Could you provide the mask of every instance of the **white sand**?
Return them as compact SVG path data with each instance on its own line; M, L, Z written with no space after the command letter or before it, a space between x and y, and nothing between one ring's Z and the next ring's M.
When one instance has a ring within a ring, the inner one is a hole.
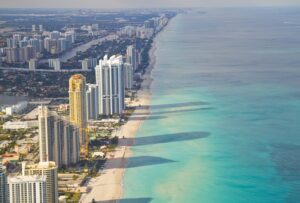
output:
M121 129L118 133L119 138L119 144L117 148L113 158L109 158L105 164L104 173L100 176L96 178L91 180L88 185L92 189L89 193L82 195L80 202L85 203L90 203L94 199L95 201L108 202L116 202L122 198L123 186L123 178L127 161L127 158L131 155L130 151L130 147L133 143L132 139L126 139L127 138L133 138L137 132L139 128L150 113L150 109L148 108L150 104L151 94L150 87L152 82L151 73L155 63L155 57L154 53L156 48L156 45L154 41L152 48L149 53L150 57L150 64L147 70L147 73L143 75L144 79L141 89L138 93L138 99L132 105L137 107L132 116L135 119L130 119ZM122 139L123 135L125 139Z

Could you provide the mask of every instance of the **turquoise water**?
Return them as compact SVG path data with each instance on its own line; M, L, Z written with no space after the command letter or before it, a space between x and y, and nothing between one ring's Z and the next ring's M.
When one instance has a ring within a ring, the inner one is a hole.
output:
M124 197L121 202L151 203L158 202L218 202L232 203L237 202L300 202L300 32L300 9L278 8L262 9L210 9L204 14L199 12L179 15L170 24L157 38L157 62L153 75L152 115L143 125L137 135L132 157L129 162L124 181Z

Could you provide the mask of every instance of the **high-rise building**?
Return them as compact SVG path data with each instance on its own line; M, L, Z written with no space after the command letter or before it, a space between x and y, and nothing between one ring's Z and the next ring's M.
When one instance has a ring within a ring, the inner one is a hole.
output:
M5 48L6 60L7 63L11 63L18 62L20 57L19 56L19 49L17 48Z
M36 70L38 66L38 62L37 59L30 59L29 64L29 70Z
M32 27L32 32L35 32L36 30L36 25L33 24Z
M55 59L48 59L48 63L49 67L54 68L54 70L59 71L61 70L61 62L59 58Z
M90 65L90 60L89 59L85 59L83 60L82 61L82 70L88 70Z
M41 32L45 31L43 29L43 25L39 25L39 31Z
M59 52L62 52L66 50L67 48L67 42L66 38L59 38L58 41L58 46Z
M7 41L7 48L17 48L17 40L13 38L8 38Z
M51 112L46 106L40 106L38 110L39 110L39 142L40 160L41 162L54 161L58 167L67 166L77 163L80 159L79 128L78 128L62 117L57 115L55 112Z
M87 115L87 119L90 120L95 120L98 118L99 112L98 107L99 109L99 99L98 92L99 94L98 85L94 84L87 84L86 97L86 106L87 110L86 111Z
M96 83L99 89L99 114L107 116L115 115L119 115L123 113L124 107L124 93L125 89L124 84L123 61L122 56L111 56L108 60L108 56L106 55L103 60L99 60L99 65L97 65L95 69L96 77Z
M86 108L86 79L83 75L79 74L72 75L69 81L69 93L70 115L70 121L80 128L80 144L86 151L87 153L88 147L88 136L86 131L87 127Z
M133 68L131 64L127 63L125 63L124 66L124 81L125 89L130 90L133 88Z
M54 31L50 33L50 39L58 40L60 37L60 32L56 31Z
M23 176L10 177L8 178L9 198L9 203L47 203L46 198L46 177L42 176L35 175L33 176L25 176L21 175Z
M22 171L23 175L32 176L32 175L36 175L45 177L46 183L45 182L46 188L46 199L45 203L58 203L58 180L57 167L55 163L56 162L41 162L37 164L26 164L24 161L22 164Z
M131 64L133 68L133 71L136 71L138 67L137 60L137 52L135 46L132 45L127 47L126 56L126 62Z
M0 202L3 203L7 203L8 201L8 195L7 180L7 176L6 167L1 164L0 165Z

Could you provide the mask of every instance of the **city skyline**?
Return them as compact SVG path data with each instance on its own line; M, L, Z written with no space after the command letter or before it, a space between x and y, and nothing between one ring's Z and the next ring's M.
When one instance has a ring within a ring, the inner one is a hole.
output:
M1 3L0 8L96 8L111 9L118 8L116 9L129 8L159 8L176 7L180 8L193 7L229 7L258 6L300 6L300 2L297 0L262 0L264 1L256 0L251 1L241 0L204 0L200 1L194 0L180 1L168 0L162 1L158 0L150 1L152 2L141 0L117 0L107 1L99 0L101 1L93 0L88 0L83 2L79 0L68 0L62 1L56 0L50 1L42 0L38 1L32 0L23 1L17 0L5 0Z

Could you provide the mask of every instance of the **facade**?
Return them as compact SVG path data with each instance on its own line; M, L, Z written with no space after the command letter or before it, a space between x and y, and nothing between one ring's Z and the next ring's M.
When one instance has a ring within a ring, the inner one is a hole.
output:
M3 129L7 130L11 130L28 129L38 127L38 121L34 121L36 120L32 121L8 121L3 124Z
M99 65L97 65L95 69L96 77L96 83L99 89L99 114L104 116L121 115L124 109L124 95L125 90L124 83L123 60L122 56L111 56L108 60L108 56L106 55L103 60L99 60Z
M7 176L6 167L1 164L0 165L0 202L3 203L7 203L8 201L8 193L7 180Z
M58 182L57 167L55 163L56 162L41 162L38 164L34 164L30 165L25 163L22 163L22 173L25 175L29 176L36 175L45 177L46 183L46 203L58 203Z
M69 81L69 93L70 115L70 121L78 127L80 131L80 145L85 147L85 149L87 149L88 143L88 136L86 131L87 127L86 106L86 80L84 76L80 74L76 74L71 77Z
M46 200L46 178L47 177L34 175L35 176L22 176L10 177L8 178L9 198L9 202L12 203L47 203Z
M54 161L58 167L66 166L77 163L80 159L79 128L78 128L60 116L58 116L55 112L51 112L46 106L39 106L39 142L40 160L41 162Z
M59 71L61 70L61 63L59 58L55 59L48 59L48 63L49 67L54 68L54 70Z
M19 102L18 104L6 107L5 110L6 115L10 115L17 114L21 112L27 108L28 102L24 102L26 101L22 102Z
M128 46L126 53L126 62L132 65L133 69L133 71L136 71L138 69L137 56L137 52L135 46L131 45L132 46Z
M37 59L31 59L29 62L29 70L36 70L38 66L38 62Z
M133 88L133 66L131 64L127 63L125 63L124 66L124 81L125 89L130 90Z
M98 118L99 112L99 98L98 94L99 92L98 85L94 84L87 84L86 87L86 107L87 119L90 120L95 120Z

